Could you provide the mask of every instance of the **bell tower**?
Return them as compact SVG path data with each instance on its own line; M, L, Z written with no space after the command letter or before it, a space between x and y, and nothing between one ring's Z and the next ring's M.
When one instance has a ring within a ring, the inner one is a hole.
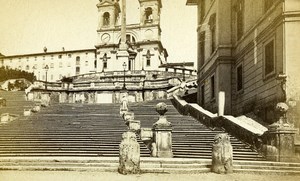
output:
M162 7L161 0L139 0L140 6L140 23L141 25L154 24L160 24L160 11Z
M99 0L99 2L97 5L99 15L98 18L98 31L101 30L106 29L113 28L116 26L120 11L119 0Z

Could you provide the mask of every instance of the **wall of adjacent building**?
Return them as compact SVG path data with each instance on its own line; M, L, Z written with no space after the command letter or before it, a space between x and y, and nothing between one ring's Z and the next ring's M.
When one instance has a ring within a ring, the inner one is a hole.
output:
M274 114L273 110L277 102L279 102L283 94L280 87L280 82L276 80L278 74L283 71L283 38L283 27L281 22L282 8L282 4L278 3L266 12L264 12L262 2L254 2L245 1L244 22L244 33L240 40L235 37L233 52L233 57L235 57L235 63L233 66L233 71L232 75L233 79L232 85L233 103L233 113L236 115L247 114L245 113L253 112L265 121L270 122L274 121ZM264 71L265 67L265 46L272 40L274 40L275 52L275 71L272 73L266 76ZM243 87L241 90L237 90L237 67L241 65L243 69ZM236 27L235 22L233 22L233 26Z
M23 55L9 56L3 57L3 61L2 66L8 68L17 69L29 72L33 72L37 79L38 80L46 81L46 70L45 68L47 64L49 68L47 72L47 81L53 82L59 80L63 77L76 76L76 67L81 67L77 73L81 74L90 73L91 71L95 71L94 63L96 58L95 57L95 50L79 50L70 52L66 51L59 52L35 54ZM79 64L75 62L78 56L79 58Z
M236 115L246 114L251 112L266 122L274 122L274 107L277 102L283 101L284 93L281 87L281 80L277 79L278 75L282 74L287 74L287 98L292 97L298 100L300 83L296 79L298 73L299 61L299 38L294 38L299 35L300 28L299 19L300 1L294 0L288 0L284 1L274 0L269 8L265 8L265 1L259 0L244 1L243 18L244 25L241 37L237 37L237 11L240 7L236 4L242 0L215 0L200 0L198 3L198 52L198 103L205 108L216 113L217 109L218 100L212 97L211 77L215 76L215 88L216 96L219 91L225 91L226 96L227 108L226 114L230 113ZM266 48L274 41L274 67L269 75L266 72ZM216 13L216 49L213 53L211 46L212 37L209 21L209 19L213 13ZM237 68L242 66L242 88L237 91ZM205 1L205 9L204 18L201 20L201 12L204 1ZM205 52L201 55L201 41L205 42ZM205 32L205 39L201 40L201 33ZM201 99L204 95L204 105ZM202 65L200 59L204 59ZM201 89L204 84L204 91Z

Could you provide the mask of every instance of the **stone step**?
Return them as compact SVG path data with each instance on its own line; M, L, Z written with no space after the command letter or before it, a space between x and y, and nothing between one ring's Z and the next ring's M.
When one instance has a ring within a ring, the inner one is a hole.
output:
M116 172L118 167L118 158L114 158L108 157L106 159L99 157L94 157L90 158L84 157L13 157L4 157L0 159L0 170L35 170L70 171L95 171ZM140 166L142 173L183 173L187 174L192 173L205 173L210 172L211 164L211 160L207 159L179 159L177 158L167 159L147 158L141 157L141 161ZM233 165L234 165L233 169L234 173L244 173L267 174L297 175L300 175L299 166L291 167L287 167L287 165L282 165L275 162L269 162L269 164L274 164L274 166L268 166L268 167L259 165L264 162L254 161L248 162L252 164L248 167L239 164L247 162L233 161Z

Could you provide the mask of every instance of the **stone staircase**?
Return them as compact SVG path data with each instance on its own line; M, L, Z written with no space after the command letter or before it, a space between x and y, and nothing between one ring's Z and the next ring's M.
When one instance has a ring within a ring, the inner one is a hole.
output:
M121 135L128 129L119 114L119 104L56 104L42 109L42 111L29 117L20 116L18 119L8 123L0 125L0 170L45 170L68 171L109 171L116 172L118 167L119 145L121 141ZM174 158L151 158L149 152L141 140L138 140L141 146L141 167L142 173L205 173L210 172L211 164L211 152L213 139L215 134L223 132L222 130L210 130L189 116L183 116L178 113L176 109L172 106L170 100L163 101L168 104L167 119L173 124L173 148ZM288 163L268 162L249 147L231 136L231 142L233 146L234 158L234 172L262 174L279 174L300 175L300 163ZM158 116L155 112L155 106L159 101L152 101L150 102L138 103L130 104L130 108L135 114L135 118L141 121L142 127L152 127L152 124L157 121ZM22 104L14 104L15 110L23 110Z
M28 101L26 101L24 91L1 91L0 89L0 97L4 97L2 98L6 99L6 106L4 107L0 107L0 115L3 113L8 113L12 114L23 115L24 108L25 109L33 108L34 102Z
M173 107L171 101L166 100L162 102L165 102L168 106L168 111L166 115L169 122L171 122L173 127L172 136L173 145L172 146L173 153L175 158L193 158L210 159L211 157L212 146L213 140L216 134L225 132L221 130L211 130L206 127L198 121L193 118L189 116L184 116L179 114L177 110ZM141 122L141 127L151 127L158 119L158 115L155 111L155 105L160 101L152 101L145 103L135 103L130 106L131 111L135 113L135 119L140 120ZM260 161L266 160L255 151L250 148L250 146L243 143L231 135L231 143L233 147L233 152L234 160L245 160Z
M56 104L44 109L40 112L29 117L21 117L18 119L7 124L0 126L0 157L33 156L67 156L90 157L118 157L119 153L119 147L122 137L122 133L128 129L119 115L119 105L111 104L105 104L99 105L95 104L91 105L73 104ZM141 156L149 156L149 152L145 145L139 140L141 147Z

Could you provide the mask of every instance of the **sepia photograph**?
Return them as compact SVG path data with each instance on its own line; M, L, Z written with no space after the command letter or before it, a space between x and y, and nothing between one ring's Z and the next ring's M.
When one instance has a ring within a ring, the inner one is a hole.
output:
M0 181L39 181L128 180L133 181L146 180L261 181L289 181L300 180L300 80L300 0L0 0Z

